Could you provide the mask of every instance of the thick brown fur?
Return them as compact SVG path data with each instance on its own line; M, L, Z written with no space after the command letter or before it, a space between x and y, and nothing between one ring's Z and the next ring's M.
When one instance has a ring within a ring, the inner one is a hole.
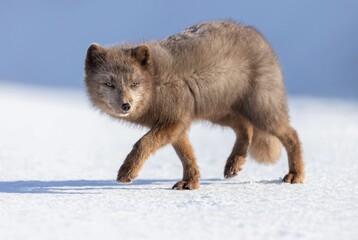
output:
M151 130L137 142L118 171L117 182L126 183L135 178L147 157L165 144L172 144L183 165L183 179L174 185L174 189L195 189L199 187L199 170L186 132L193 121L204 120L232 128L237 136L232 152L228 158L224 170L224 176L228 178L236 176L244 163L248 153L260 162L269 163L275 162L280 156L281 142L287 151L290 172L282 179L286 183L302 183L304 179L304 168L299 137L289 123L286 95L281 70L276 56L269 44L259 32L251 27L241 25L231 21L219 21L198 24L187 29L162 41L153 41L142 44L129 44L105 48L95 44L91 45L88 50L85 65L85 81L89 97L95 107L115 118L147 127Z

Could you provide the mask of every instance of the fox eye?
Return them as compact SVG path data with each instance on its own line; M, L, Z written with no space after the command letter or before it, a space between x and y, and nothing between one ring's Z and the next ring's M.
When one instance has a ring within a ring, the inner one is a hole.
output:
M108 82L106 82L105 85L109 87L114 88L114 85L112 83Z
M131 84L131 87L135 87L139 85L139 83L135 82Z

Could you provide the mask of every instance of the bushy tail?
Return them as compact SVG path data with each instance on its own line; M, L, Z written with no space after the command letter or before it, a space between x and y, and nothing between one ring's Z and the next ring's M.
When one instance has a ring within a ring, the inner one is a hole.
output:
M251 157L258 161L258 162L268 164L272 164L276 162L279 158L281 154L281 150L282 146L279 140L274 136L262 131L255 128L254 131L251 144L250 143L249 152L251 156Z

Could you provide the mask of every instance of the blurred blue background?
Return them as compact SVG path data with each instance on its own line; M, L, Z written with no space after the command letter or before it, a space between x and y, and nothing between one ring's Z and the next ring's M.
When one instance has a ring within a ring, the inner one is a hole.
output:
M238 1L168 1L160 0L93 1L89 0L63 1L0 1L0 81L5 82L61 88L82 88L84 56L87 48L93 41L104 45L127 42L138 42L153 39L162 39L200 21L230 18L248 25L254 25L265 35L276 51L282 65L289 94L352 99L358 99L358 1L350 0L329 0L313 1L309 0L291 1L284 0Z

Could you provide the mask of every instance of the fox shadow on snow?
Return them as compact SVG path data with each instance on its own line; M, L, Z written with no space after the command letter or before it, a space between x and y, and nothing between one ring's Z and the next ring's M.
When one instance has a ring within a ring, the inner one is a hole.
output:
M128 185L119 185L116 181L112 180L74 180L52 181L48 181L30 180L28 181L16 181L0 182L0 193L33 193L38 194L42 193L65 194L86 194L91 193L96 194L95 190L109 190L128 189L132 185L139 186L169 182L176 180L135 180L132 184ZM142 189L150 189L148 188L139 188Z
M132 184L126 185L119 184L115 181L111 180L74 180L52 181L41 181L37 180L19 181L4 181L0 182L0 193L24 193L41 194L45 193L56 194L97 194L96 190L156 190L158 189L169 190L174 183L179 180L171 179L137 179L139 180L134 180ZM220 184L250 184L250 182L240 182L226 181L223 179L201 179L201 185ZM280 184L282 180L264 180L255 182L262 184ZM155 185L152 187L148 186L150 185Z

